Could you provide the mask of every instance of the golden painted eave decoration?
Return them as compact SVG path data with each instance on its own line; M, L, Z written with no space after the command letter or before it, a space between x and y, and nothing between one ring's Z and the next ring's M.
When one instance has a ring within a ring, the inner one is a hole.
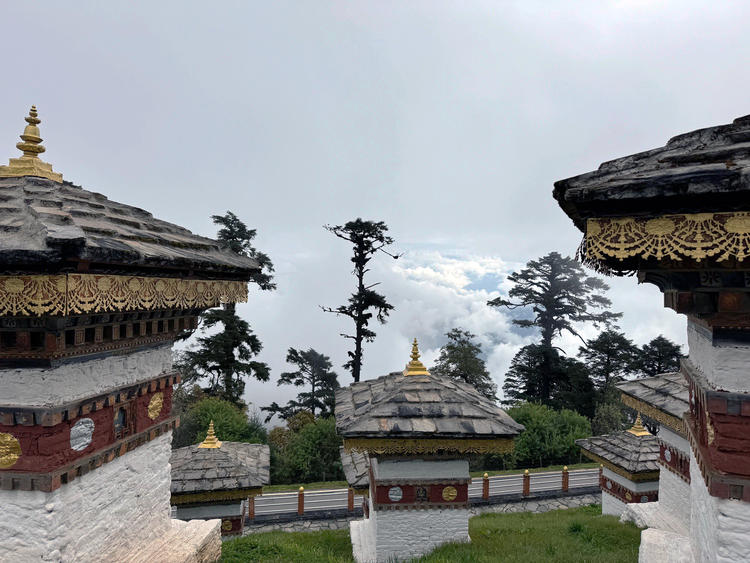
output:
M0 166L0 178L7 177L15 177L34 176L46 178L62 184L62 174L52 171L52 165L41 160L38 155L46 151L45 147L41 144L42 140L38 126L41 121L38 117L36 106L31 106L29 116L25 118L27 124L21 136L22 142L17 143L16 147L24 153L18 158L10 158L8 166Z
M82 274L62 274L58 275L0 276L0 316L29 316L86 314L98 312L175 309L210 308L225 303L246 302L248 293L247 283L241 281L191 280L168 278L114 275Z
M172 505L195 504L215 502L235 500L243 500L249 497L262 496L263 487L256 487L252 488L190 493L172 493L170 502Z
M617 474L633 482L640 482L657 481L659 478L659 470L634 474L614 464L608 460L586 450L582 449L583 454L590 459L602 465Z
M432 454L442 452L452 452L466 454L508 453L513 450L514 442L509 438L478 439L474 438L356 438L344 438L343 443L346 453L353 450L375 454L395 454L399 455L416 454Z
M683 420L658 409L652 405L621 392L621 402L625 405L670 428L684 438L687 436L687 431Z
M750 212L738 212L667 215L656 218L627 217L619 218L588 218L582 254L588 261L605 261L613 258L621 260L633 257L663 259L693 259L699 261L711 257L719 261L734 259L743 260L750 257Z

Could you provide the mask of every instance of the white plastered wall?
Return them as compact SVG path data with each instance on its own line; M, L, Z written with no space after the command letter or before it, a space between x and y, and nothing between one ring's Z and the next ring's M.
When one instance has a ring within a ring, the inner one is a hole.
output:
M603 489L602 496L602 515L611 515L619 517L628 505Z
M0 369L0 389L2 389L2 404L24 407L54 407L108 393L117 388L153 379L160 374L172 370L172 346L168 344L136 352L115 354L102 358L80 361L72 361L50 368Z
M112 560L113 554L129 552L168 532L170 528L170 475L171 431L49 493L38 491L0 491L0 561L40 561L87 562Z
M691 456L691 532L690 536L693 553L696 561L712 563L724 563L750 561L750 503L732 499L721 499L710 495L694 458Z
M750 363L750 344L742 343L724 343L714 344L710 332L688 321L688 334L689 360L693 366L703 373L709 384L715 389L719 389L730 392L750 393L750 380L747 376L747 367Z

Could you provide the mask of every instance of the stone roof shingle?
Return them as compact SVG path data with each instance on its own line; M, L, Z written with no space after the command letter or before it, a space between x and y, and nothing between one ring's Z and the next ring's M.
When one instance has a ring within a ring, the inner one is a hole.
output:
M370 463L368 454L355 450L348 452L347 453L343 446L339 448L344 473L349 486L354 489L361 489L369 487L369 473Z
M363 381L336 391L336 426L338 433L344 437L413 438L504 438L513 438L525 428L516 422L502 409L476 391L474 387L456 379L434 375L417 375L405 376L400 371L371 380Z
M593 454L632 474L653 472L659 470L658 464L660 448L658 438L652 435L640 436L625 431L620 433L597 436L578 440L574 442L586 452Z
M174 268L192 271L213 277L230 275L242 279L248 279L251 273L259 269L256 261L221 248L217 241L194 234L180 226L154 218L152 214L142 209L112 201L103 195L83 189L69 182L59 183L36 177L0 178L0 262L10 265L43 266L47 271L68 264L71 259L91 262L92 266L100 264L147 268Z
M661 411L678 419L682 419L683 413L689 409L689 393L687 384L683 375L679 372L674 372L651 377L623 382L615 386L624 394L644 402Z
M619 214L653 216L674 213L689 213L731 211L746 211L750 188L750 115L735 119L733 123L701 129L673 137L665 146L602 163L597 170L556 182L553 193L554 197L580 230L585 230L585 219L593 217L607 217Z
M189 493L262 487L270 482L270 450L268 445L224 441L219 448L199 448L197 444L173 450L171 456L171 494Z

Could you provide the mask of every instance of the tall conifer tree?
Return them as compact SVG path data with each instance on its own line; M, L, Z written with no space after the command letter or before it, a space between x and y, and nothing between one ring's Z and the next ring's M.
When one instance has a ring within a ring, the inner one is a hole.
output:
M220 307L208 310L201 317L201 326L204 336L198 338L196 347L183 353L176 364L183 374L186 385L207 378L209 386L203 390L209 395L219 397L241 407L245 406L242 398L246 378L253 377L261 381L268 381L270 373L268 365L253 359L262 349L262 344L247 322L236 314L235 303L226 303ZM272 290L276 287L273 281L273 264L268 256L254 248L252 243L257 231L248 228L234 213L228 211L224 216L212 215L213 222L221 227L217 236L219 242L229 250L252 258L258 262L259 268L252 280L262 290ZM220 326L221 330L212 334L207 334L209 329Z
M380 283L365 284L365 276L369 271L368 264L377 253L381 252L395 259L400 257L385 250L395 241L387 234L388 228L384 222L366 221L359 218L344 225L332 226L328 225L323 227L337 237L352 243L353 255L351 259L354 265L353 273L357 281L357 288L348 300L348 304L334 308L322 307L324 311L348 317L354 322L354 334L341 333L343 337L354 341L354 349L348 352L349 359L343 366L350 371L355 382L360 381L363 355L363 342L373 342L376 334L368 325L374 314L381 324L385 323L390 312L393 308L383 295L372 289Z

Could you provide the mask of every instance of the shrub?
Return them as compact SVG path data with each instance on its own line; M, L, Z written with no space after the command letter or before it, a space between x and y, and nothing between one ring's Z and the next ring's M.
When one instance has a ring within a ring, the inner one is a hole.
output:
M574 443L576 439L591 436L591 426L588 419L573 411L566 409L558 411L544 405L533 403L524 403L508 410L508 414L517 422L523 424L526 428L515 441L514 458L517 467L543 467L555 464L575 463L580 457L580 450Z
M213 420L215 433L220 440L251 443L267 443L267 433L259 417L254 415L249 418L246 414L230 402L216 398L205 398L194 404L182 418L180 427L175 431L172 444L173 448L199 443L205 438L210 421Z

